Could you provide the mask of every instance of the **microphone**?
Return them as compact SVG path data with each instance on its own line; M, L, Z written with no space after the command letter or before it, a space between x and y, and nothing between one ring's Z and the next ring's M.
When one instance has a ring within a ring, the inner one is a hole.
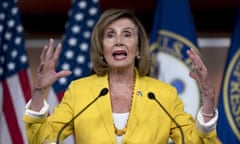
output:
M152 100L155 100L157 103L168 116L175 124L176 126L180 131L182 139L182 142L180 143L184 144L184 135L183 131L181 127L177 122L165 108L160 102L157 98L156 100L155 94L153 92L149 92L148 94L148 98Z
M59 142L61 134L66 127L71 123L82 113L90 106L95 102L96 102L97 99L101 97L106 95L108 93L108 89L107 88L103 88L97 97L93 100L87 105L78 113L73 117L71 117L73 118L69 120L60 130L57 136L56 143L57 144L59 144Z

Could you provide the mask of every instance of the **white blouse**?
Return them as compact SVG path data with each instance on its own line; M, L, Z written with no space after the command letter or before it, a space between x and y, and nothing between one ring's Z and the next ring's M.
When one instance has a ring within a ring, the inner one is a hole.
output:
M129 112L125 113L113 113L112 115L114 123L117 129L121 129L125 128L126 125L128 120ZM118 136L116 135L117 144L121 144L122 140L124 135L120 136Z

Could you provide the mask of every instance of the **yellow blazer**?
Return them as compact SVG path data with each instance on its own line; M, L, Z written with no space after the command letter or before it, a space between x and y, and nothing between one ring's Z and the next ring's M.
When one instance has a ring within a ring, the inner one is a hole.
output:
M131 110L129 116L126 133L123 139L123 144L168 144L168 138L171 137L177 144L181 144L181 135L179 130L176 126L159 106L156 102L148 98L148 93L153 92L157 98L168 111L182 127L184 134L186 144L199 144L203 143L210 144L216 140L216 130L208 133L204 133L198 130L192 117L183 111L183 104L181 100L177 95L176 90L171 86L158 80L148 77L140 77L136 73L136 79ZM56 139L58 133L62 126L94 99L104 87L109 88L108 81L108 75L103 76L91 75L91 76L73 81L64 95L62 102L57 106L56 106L53 114L47 118L35 118L25 115L23 119L26 125L26 130L29 144L40 144L46 139ZM75 119L74 123L69 125L63 132L61 136L61 140L74 133L77 144L116 144L116 138L114 130L110 97L109 93L102 97L101 97L77 118Z

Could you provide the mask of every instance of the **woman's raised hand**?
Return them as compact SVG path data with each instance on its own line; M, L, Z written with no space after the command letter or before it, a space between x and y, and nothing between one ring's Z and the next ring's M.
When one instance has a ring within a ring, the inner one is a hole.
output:
M71 71L67 70L62 70L58 72L57 73L55 69L62 49L62 45L60 44L59 43L55 49L54 46L54 40L52 39L50 39L49 45L45 45L41 54L40 59L40 64L37 69L37 73L35 81L33 87L32 99L31 108L36 109L34 110L39 110L40 107L41 109L43 98L46 98L48 91L52 84L59 78L67 76L71 74Z
M40 60L40 64L37 70L37 74L35 83L34 87L38 89L50 87L55 81L61 77L67 76L71 74L72 73L68 70L63 70L57 73L55 69L58 62L59 57L62 49L62 45L59 43L56 48L55 50L54 45L54 40L52 39L50 39L49 45L45 45L41 54Z
M211 81L210 80L208 73L208 71L205 65L198 54L192 49L191 49L187 51L187 53L191 60L194 66L194 70L190 72L190 76L197 81L198 81L199 84L204 97L213 98L215 96L214 89L214 88Z
M202 112L210 115L214 113L215 99L215 90L213 85L209 77L208 72L208 71L205 65L197 53L192 49L191 49L187 51L187 53L191 60L194 66L194 70L190 72L190 76L194 79L199 83L200 87L203 97L203 101ZM209 118L206 119L209 120Z

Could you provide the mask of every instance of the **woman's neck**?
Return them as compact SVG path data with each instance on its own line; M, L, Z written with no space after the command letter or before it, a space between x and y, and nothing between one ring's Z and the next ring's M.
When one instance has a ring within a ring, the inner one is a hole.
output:
M131 107L133 92L134 92L134 88L135 80L134 71L123 72L119 73L119 71L117 72L113 72L109 73L109 84L111 101L112 107L112 111L118 113L129 112Z
M112 84L132 84L134 81L134 70L111 70L109 73L109 83Z

